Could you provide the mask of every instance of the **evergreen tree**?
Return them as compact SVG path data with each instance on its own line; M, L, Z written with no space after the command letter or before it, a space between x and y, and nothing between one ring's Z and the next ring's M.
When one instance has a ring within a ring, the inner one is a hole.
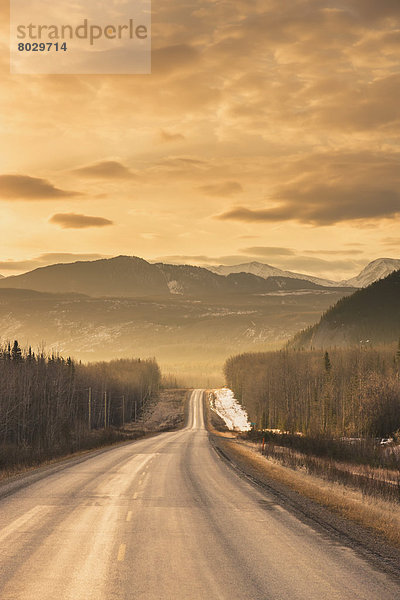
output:
M17 340L15 340L14 343L13 347L11 352L12 360L19 361L23 360L22 359L22 352Z
M328 375L331 371L332 367L329 355L330 354L326 351L324 357L324 361L325 371Z

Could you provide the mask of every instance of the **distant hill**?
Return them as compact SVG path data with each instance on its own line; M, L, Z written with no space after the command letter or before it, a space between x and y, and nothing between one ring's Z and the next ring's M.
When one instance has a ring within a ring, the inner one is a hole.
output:
M219 275L204 268L182 265L151 264L138 257L119 256L111 259L105 259L88 262L79 262L42 267L25 274L1 279L0 288L27 289L48 293L76 293L99 297L147 297L151 296L166 297L173 295L210 297L215 295L248 294L262 294L277 290L325 289L309 281L279 277L265 279L249 273L239 273L226 276Z
M396 270L384 279L378 281L363 289L357 291L350 296L343 298L323 315L319 323L312 327L298 334L289 345L295 348L346 346L357 344L368 344L391 343L397 341L400 336L400 270Z
M341 285L345 285L351 287L366 287L374 282L384 278L394 271L400 269L400 259L382 258L373 261L364 268L359 275L350 279L341 282Z
M309 281L313 283L327 287L336 287L341 284L333 281L312 276L284 270L280 269L264 263L254 261L253 262L230 266L223 265L217 266L208 266L207 268L211 271L220 275L226 276L235 273L250 273L259 277L266 279L270 277L283 277L293 279L299 279Z
M158 263L157 266L165 276L171 293L175 295L204 296L210 296L216 294L261 294L279 290L325 289L307 280L295 280L283 277L271 277L267 279L248 273L233 273L226 276L219 275L204 268L185 265L171 265Z
M161 271L141 258L134 257L120 256L112 259L105 259L87 262L78 262L67 264L58 264L39 268L25 274L5 278L0 281L0 287L6 288L29 289L42 292L71 293L80 293L95 296L145 296L152 295L156 296L169 294L168 285Z

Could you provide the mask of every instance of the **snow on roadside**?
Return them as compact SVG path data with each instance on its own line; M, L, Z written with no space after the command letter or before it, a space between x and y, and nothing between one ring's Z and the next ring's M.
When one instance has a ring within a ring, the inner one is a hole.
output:
M245 410L234 397L233 393L229 388L215 389L210 396L210 403L211 409L219 415L224 421L230 430L239 431L249 431L251 426L248 420L248 416Z

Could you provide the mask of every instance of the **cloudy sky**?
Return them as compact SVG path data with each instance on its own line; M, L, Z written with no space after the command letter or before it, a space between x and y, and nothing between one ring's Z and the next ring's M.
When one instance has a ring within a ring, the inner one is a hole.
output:
M78 76L10 75L8 60L8 1L0 0L2 33L0 51L0 274L9 275L55 261L123 254L197 264L235 263L256 260L290 269L338 279L354 275L369 261L379 257L400 258L400 170L399 166L400 84L400 4L399 0L215 0L153 0L153 67L151 75Z

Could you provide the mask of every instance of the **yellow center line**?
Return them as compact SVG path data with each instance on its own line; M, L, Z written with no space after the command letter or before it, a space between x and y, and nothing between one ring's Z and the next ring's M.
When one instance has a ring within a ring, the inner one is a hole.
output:
M126 520L128 522L130 522L132 517L132 511L129 511L127 515Z
M117 560L120 562L124 561L125 557L126 549L126 544L121 544L119 548Z

